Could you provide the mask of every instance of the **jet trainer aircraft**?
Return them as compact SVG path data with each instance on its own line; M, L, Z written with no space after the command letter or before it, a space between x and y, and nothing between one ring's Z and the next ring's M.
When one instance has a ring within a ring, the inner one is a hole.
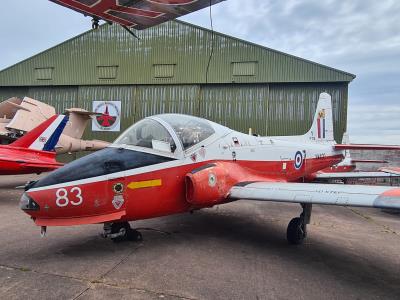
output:
M331 101L330 94L321 93L311 129L304 135L281 137L260 137L241 133L207 120L187 115L165 114L145 118L128 129L109 147L72 162L37 181L28 184L20 202L21 207L45 233L47 226L63 226L104 223L104 236L117 241L124 239L141 239L140 233L130 227L129 221L151 218L192 211L241 199L298 203L302 208L301 215L291 220L287 229L287 238L290 243L300 244L306 236L306 226L310 221L312 205L318 204L373 207L380 208L400 208L400 188L368 186L303 183L304 179L309 175L340 162L344 157L344 145L337 145L334 140ZM369 146L346 145L350 148L360 148ZM388 148L400 150L400 146L384 146Z
M0 175L26 174L33 173L38 173L51 171L63 165L55 160L56 152L55 154L54 149L62 132L68 121L68 117L63 115L54 115L34 129L16 141L8 145L0 145Z

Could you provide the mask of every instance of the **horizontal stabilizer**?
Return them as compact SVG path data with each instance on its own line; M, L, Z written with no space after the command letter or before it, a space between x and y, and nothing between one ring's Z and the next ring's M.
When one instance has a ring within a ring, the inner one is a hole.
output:
M356 159L352 159L352 162L355 163L382 163L384 164L389 162L386 160L370 160Z
M400 172L397 176L396 174L382 171L380 172L365 172L359 171L361 172L341 172L321 173L317 173L315 176L316 179L348 179L375 178L389 178L400 177Z
M386 167L378 169L383 172L386 172L387 173L400 175L400 167Z
M66 113L70 114L73 113L79 115L91 117L89 116L98 116L102 115L102 113L92 112L87 111L83 109L75 108L71 108L69 109L65 109Z
M334 146L336 150L400 150L400 145L383 145L365 144L336 144Z

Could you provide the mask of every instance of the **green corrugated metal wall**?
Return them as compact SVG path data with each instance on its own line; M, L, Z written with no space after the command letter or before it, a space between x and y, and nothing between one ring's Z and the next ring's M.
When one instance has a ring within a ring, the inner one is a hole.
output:
M312 121L320 92L326 91L332 95L336 139L340 142L343 133L346 129L347 103L347 83L315 83L311 84L252 84L230 85L226 84L214 85L168 85L162 86L142 85L120 86L91 86L69 87L32 87L28 89L24 88L15 88L15 94L20 94L26 92L27 96L35 98L55 106L58 113L75 106L92 111L92 101L118 100L122 102L122 117L121 130L126 129L134 122L148 116L161 113L180 113L196 115L206 118L243 132L248 132L248 128L253 128L255 132L264 135L285 135L304 134L309 128ZM107 140L111 141L115 139L119 133L93 132L88 128L86 132L86 138ZM0 100L9 96L8 89L5 94L0 87Z
M211 45L215 44L209 72L208 83L215 83L316 82L348 82L354 79L354 75L257 45L218 33L213 33L208 30L182 22L173 21L140 32L140 40L135 39L119 26L107 25L102 26L96 31L90 31L30 58L14 66L0 72L0 86L92 85L171 84L194 84L205 83L207 65L211 51ZM255 76L233 76L233 66L234 62L256 62ZM155 64L173 64L175 75L171 78L155 78L154 73ZM98 69L105 66L118 66L116 79L99 79ZM35 71L42 68L51 68L53 80L43 80L35 79Z
M179 21L174 21L140 32L140 41L134 38L118 26L103 25L98 30L85 33L0 72L0 101L15 96L28 96L54 105L59 113L70 107L81 107L92 111L92 100L122 100L122 130L141 118L154 114L174 112L201 116L246 133L250 127L257 133L264 135L289 135L305 133L309 129L320 91L327 91L332 95L334 108L335 136L339 142L346 128L348 83L354 79L354 75L254 44ZM111 140L115 139L119 133L93 132L88 127L85 138ZM206 83L206 70L211 48L214 39L214 53ZM234 76L234 65L238 74L255 74L252 76ZM156 76L171 76L172 71L174 77L160 78Z

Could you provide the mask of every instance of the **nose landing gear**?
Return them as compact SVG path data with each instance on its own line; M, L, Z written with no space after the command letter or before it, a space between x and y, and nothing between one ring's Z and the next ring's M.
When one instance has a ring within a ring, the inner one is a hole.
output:
M297 244L302 244L307 235L307 226L310 222L312 208L312 204L301 204L303 211L300 216L300 217L293 218L289 223L287 229L287 239L290 244L299 245Z
M131 228L129 223L127 222L119 222L117 223L108 223L104 224L104 231L102 236L105 238L110 238L112 241L117 242L121 242L126 240L131 241L142 241L143 239L142 234L138 231Z

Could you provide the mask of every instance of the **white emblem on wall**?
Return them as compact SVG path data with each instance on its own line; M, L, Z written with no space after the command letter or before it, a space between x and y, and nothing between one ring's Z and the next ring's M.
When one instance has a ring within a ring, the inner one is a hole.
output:
M102 115L95 116L92 120L92 131L105 131L116 132L120 131L121 104L121 101L93 101L93 111Z

